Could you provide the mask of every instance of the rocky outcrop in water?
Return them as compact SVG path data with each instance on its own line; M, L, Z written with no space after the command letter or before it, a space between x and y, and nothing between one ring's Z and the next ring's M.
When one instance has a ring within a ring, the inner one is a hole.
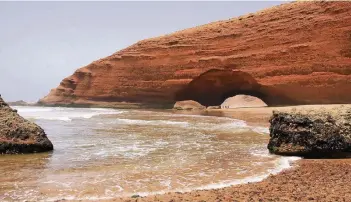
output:
M206 109L206 107L195 101L191 100L186 100L184 101L180 101L176 102L173 108L173 109L180 110L202 110Z
M206 106L220 105L226 98L241 94L256 96L269 105L277 105L347 103L351 103L351 94L347 93L351 88L351 2L344 2L312 1L310 2L293 2L236 18L212 23L180 31L164 36L143 40L112 55L94 62L77 70L74 74L64 79L57 88L53 89L49 94L39 101L43 104L82 104L99 103L103 104L119 102L165 104L173 105L178 100L194 100Z
M309 157L322 157L345 156L351 156L351 129L351 109L338 109L330 112L320 111L315 111L307 113L295 112L288 113L282 112L273 112L273 115L270 120L270 140L268 146L268 148L271 153L283 155L295 155Z
M33 106L36 104L34 103L29 103L23 100L19 100L17 101L12 102L8 102L7 101L8 105L13 106Z
M18 115L17 111L9 107L3 100L0 95L0 154L8 154L27 153L31 153L48 151L53 150L53 145L47 136L42 128Z

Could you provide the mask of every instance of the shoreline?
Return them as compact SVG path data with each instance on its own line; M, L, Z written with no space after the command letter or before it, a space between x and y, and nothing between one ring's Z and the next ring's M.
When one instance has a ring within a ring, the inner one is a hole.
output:
M301 159L289 163L290 167L282 169L278 172L270 174L263 178L254 182L246 182L228 186L221 188L198 190L193 190L189 192L170 192L163 194L150 195L143 197L131 198L133 197L116 197L115 199L103 200L104 201L124 201L128 202L135 201L209 201L300 201L351 201L351 189L348 187L351 182L351 158L347 159ZM305 105L295 106L273 107L244 108L230 109L211 109L199 114L206 115L228 117L242 120L251 126L260 126L269 127L268 120L274 110L285 111L300 110L332 109L336 107L349 106L351 105L334 104L332 105ZM333 189L328 188L333 187Z
M272 175L259 182L241 184L218 189L204 190L200 191L196 190L186 193L172 192L160 195L152 195L144 197L132 198L117 198L103 201L123 201L127 202L138 201L143 201L147 202L152 201L236 201L349 201L351 198L351 191L349 187L351 179L351 159L325 159L321 160L311 159L301 159L290 169L284 170L276 175Z
M176 191L167 193L155 192L143 197L134 195L119 197L108 199L89 199L87 201L187 201L284 201L305 201L309 200L316 201L351 201L351 191L348 186L351 182L351 158L347 159L301 159L290 163L288 169L284 168L272 173L254 180L251 178L258 178L252 175L250 180L241 179L236 181L242 181L239 183L233 183L235 179L230 181L227 186L219 187L210 187L210 189L195 190L191 190L181 193ZM297 109L300 110L305 110L321 108L328 110L342 105L304 105L302 106L276 107L242 108L232 109L214 109L196 112L192 111L176 111L176 114L195 114L209 116L213 116L228 117L245 121L248 126L258 126L269 127L268 120L271 115L273 110L286 111ZM87 199L67 199L62 198L56 201L86 201ZM210 186L205 184L203 187ZM333 187L332 190L327 188Z

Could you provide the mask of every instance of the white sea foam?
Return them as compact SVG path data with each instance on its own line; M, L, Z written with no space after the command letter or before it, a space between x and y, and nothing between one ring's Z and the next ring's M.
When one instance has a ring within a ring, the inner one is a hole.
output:
M291 168L291 162L301 159L302 158L296 157L282 157L276 160L276 167L273 169L268 170L268 173L261 175L253 176L238 180L234 180L220 183L211 184L196 188L196 190L204 190L222 188L226 187L240 184L244 184L254 182L258 182L263 180L272 174L277 174L283 170Z
M206 126L204 125L208 125L207 126L208 129L213 130L229 130L233 129L237 130L238 129L242 129L247 127L247 125L245 121L237 120L238 119L233 119L232 122L223 123L217 124L212 125L206 124L203 124L205 128Z
M135 125L163 125L161 124L168 125L186 126L188 125L188 122L178 121L174 121L156 120L147 120L131 119L127 119L119 118L115 120L115 122L124 124Z
M138 139L139 137L131 132L125 133L120 137L114 134L110 137L105 134L97 134L102 136L91 140L87 135L79 139L90 140L88 141L78 141L74 142L74 150L80 149L78 155L64 156L62 159L54 156L54 161L64 168L62 161L71 162L80 168L85 166L85 162L92 163L92 159L104 160L107 157L112 157L125 158L134 162L138 158L142 159L150 153L159 153L153 151L160 150L162 155L163 148L171 148L175 141L175 147L181 150L184 148L206 148L205 153L214 153L217 149L208 143L207 139L212 140L216 130L237 131L254 131L258 133L265 134L269 133L268 128L248 126L245 121L235 119L219 117L200 116L196 120L191 118L187 119L171 118L167 117L163 121L161 116L151 114L149 120L133 119L127 119L131 115L126 113L129 116L122 118L114 118L108 117L105 119L96 118L96 124L103 124L107 127L113 127L117 129L116 125L108 125L115 123L130 125L151 125L152 128L157 125L170 125L184 130L186 126L192 129L191 136L185 138L179 134L172 139L172 135L150 141L149 137ZM166 179L160 179L160 183L166 188L163 190L156 190L153 192L125 193L122 187L117 187L119 191L107 186L104 195L90 195L84 196L77 191L73 196L63 190L54 197L46 198L45 196L45 201L54 201L62 199L73 200L99 200L108 199L125 196L129 197L134 194L138 194L142 196L161 194L168 192L187 192L195 190L204 190L213 189L251 182L257 182L263 180L271 174L277 174L283 170L291 167L290 162L300 159L296 157L279 157L269 154L268 151L259 147L256 147L249 151L252 155L260 158L253 158L277 164L273 168L266 171L247 178L227 180L212 184L209 184L197 187L191 187L185 182L182 189L172 189L170 180ZM85 120L101 114L118 114L124 112L119 110L94 108L89 109L69 108L19 107L19 112L30 118L69 121L77 118ZM33 196L33 200L40 201L41 197L38 193L34 192L19 196L29 199ZM179 166L183 166L183 158L185 163L187 161L185 153L180 153L181 155L174 160ZM199 176L204 178L212 175L205 171ZM53 125L60 124L64 127L70 126L70 124L56 123ZM157 172L158 166L148 166ZM205 134L198 129L203 129L211 132ZM90 179L89 182L98 186L98 183ZM82 181L78 183L86 184L87 178ZM58 139L57 141L69 142L64 139ZM47 181L48 185L56 181ZM63 184L61 184L63 188L70 187ZM53 124L50 122L44 122L44 124ZM104 178L101 180L107 180L112 178ZM91 134L83 132L94 136L95 132ZM57 157L61 153L55 153ZM17 189L16 193L22 192ZM80 137L80 133L75 134ZM188 141L193 139L197 141ZM215 172L221 172L216 169ZM132 183L136 183L133 179ZM52 163L51 166L56 164Z
M46 199L46 201L53 201L61 199L72 200L88 200L86 201L93 200L91 201L98 200L103 200L110 199L118 197L129 197L135 194L142 196L148 196L153 195L164 194L168 192L179 192L184 193L193 191L198 190L207 190L223 188L235 185L242 184L250 183L259 182L263 180L273 174L274 175L284 170L292 167L291 163L300 159L302 159L298 157L279 157L275 162L276 165L275 168L267 170L268 171L264 174L257 175L235 180L228 180L217 183L209 184L197 187L188 188L180 189L176 189L172 190L168 188L163 190L151 192L124 193L119 195L115 193L110 192L104 196L89 196L85 197L69 196L66 195L63 197L58 196L56 197ZM166 181L160 183L165 186L169 186L170 182L166 180Z
M17 109L19 113L37 112L44 112L53 111L53 109L48 107L32 107L16 106L12 106L12 108Z
M78 119L82 118L87 119L94 117L94 116L112 114L119 114L125 112L123 111L111 109L95 108L76 108L54 107L22 107L18 106L20 107L13 107L18 110L18 113L22 116L26 118L39 119L49 120L70 121L73 119Z
M264 149L252 149L250 152L251 155L265 158L272 158L274 157L272 154L271 155L267 149L262 150Z
M192 188L179 189L171 190L167 189L158 191L150 192L125 193L121 195L116 196L94 197L84 198L86 197L80 198L82 197L65 197L65 199L72 200L95 200L110 199L118 197L129 197L132 195L136 194L142 196L142 197L147 196L154 195L165 194L169 192L177 192L184 193L193 191L198 190L207 190L223 188L236 185L243 184L258 182L262 181L263 180L273 174L273 175L277 174L283 170L291 168L291 163L300 159L302 158L298 157L280 157L280 158L276 160L275 165L276 163L276 167L267 171L267 172L268 173L259 175L247 177L242 179L234 180L228 180L217 183L205 185L203 186ZM166 181L161 184L167 185L170 183Z
M175 192L179 192L184 193L193 191L198 190L207 190L223 188L235 185L242 184L257 182L259 182L263 180L268 177L268 176L273 174L273 175L277 174L283 170L291 168L291 163L300 159L302 158L298 157L282 157L278 159L277 159L275 163L276 163L276 167L272 169L268 170L269 171L265 174L254 176L247 177L242 179L235 180L231 180L223 181L218 183L210 184L194 188L183 189L179 190L171 190L152 192L145 192L137 193L138 195L143 196L153 195L160 194L164 194L170 191Z
M267 127L251 127L251 130L257 133L265 135L265 134L269 134L269 128Z

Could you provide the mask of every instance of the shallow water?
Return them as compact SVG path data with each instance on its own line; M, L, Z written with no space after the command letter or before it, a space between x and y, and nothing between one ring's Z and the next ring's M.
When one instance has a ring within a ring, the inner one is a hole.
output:
M222 117L175 114L169 111L116 110L108 109L91 109L35 107L15 107L21 115L34 121L44 128L55 148L53 152L39 154L0 156L0 201L23 200L46 201L62 199L104 199L137 194L143 195L173 191L187 191L197 189L217 188L240 183L259 180L288 166L287 158L269 155L265 146L269 138L267 128L249 126L243 121Z

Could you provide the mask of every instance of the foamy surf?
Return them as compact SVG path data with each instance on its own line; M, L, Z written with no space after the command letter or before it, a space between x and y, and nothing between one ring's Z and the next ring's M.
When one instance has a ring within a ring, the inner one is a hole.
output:
M267 178L271 175L275 175L285 170L292 168L292 163L301 159L300 157L281 157L280 159L276 160L276 168L268 170L269 172L265 174L247 177L242 179L234 180L228 180L217 183L211 184L206 185L198 187L185 189L170 190L166 190L154 192L145 192L131 193L123 196L126 197L135 194L139 195L143 197L153 195L165 194L171 192L176 192L185 193L193 191L202 190L208 190L224 188L228 187L242 184L253 183L262 181Z
M169 125L186 126L188 125L188 122L174 121L156 120L146 120L134 119L130 119L116 118L113 122L117 123L121 123L131 125L163 125L161 124Z
M253 131L257 133L265 135L269 134L269 128L268 127L264 127L257 126L253 127L250 127L252 130Z
M73 120L71 119L89 119L95 116L103 115L116 114L120 114L124 112L120 110L100 108L76 108L54 107L30 107L14 106L13 108L18 110L18 113L22 116L26 118L34 119L49 120L55 120L64 121L68 122Z
M269 138L267 127L255 127L248 125L245 121L223 117L188 115L179 115L168 112L161 112L91 108L15 107L26 118L31 118L43 127L55 146L53 153L49 154L26 155L20 158L0 159L0 166L4 170L3 175L7 177L0 181L0 186L7 186L9 191L0 190L0 201L17 200L47 201L64 199L73 200L97 200L113 198L138 194L142 196L172 192L185 192L196 190L220 188L237 184L259 181L290 166L284 158L267 153L266 145ZM22 169L13 169L15 166Z
M203 190L216 189L223 188L236 185L263 181L264 179L273 174L274 175L279 173L284 170L288 169L292 167L291 163L300 159L302 159L298 157L282 157L276 161L277 167L274 169L269 170L269 172L265 174L261 175L253 176L238 180L230 180L218 183L206 185L201 187L195 188L195 190ZM189 190L187 191L191 191L193 190Z
M106 200L115 198L120 197L129 197L133 195L138 195L142 197L172 193L177 192L182 193L186 193L194 191L202 190L206 190L219 189L242 184L255 183L260 182L267 178L271 175L275 175L285 170L292 168L292 163L301 159L300 157L282 157L276 160L277 168L269 170L270 171L265 174L252 176L241 179L235 180L226 180L218 183L210 184L198 187L181 189L169 190L170 189L164 190L151 192L147 192L125 193L121 195L116 195L101 197L96 196L87 198L88 197L64 197L65 200L85 200L89 201L100 200ZM59 200L59 198L53 198L48 201L54 201ZM161 182L169 184L171 182Z

